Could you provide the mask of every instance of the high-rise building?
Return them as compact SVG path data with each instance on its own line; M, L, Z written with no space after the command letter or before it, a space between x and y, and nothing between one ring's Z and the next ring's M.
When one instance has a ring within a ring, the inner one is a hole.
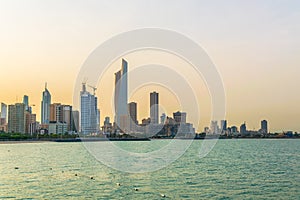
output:
M167 114L163 113L162 114L160 117L160 122L161 124L165 124L166 119L166 115Z
M223 132L227 130L227 120L221 120L221 131Z
M41 110L41 123L44 124L48 124L50 121L50 109L51 99L51 95L47 88L47 82L45 85L45 90L42 95Z
M151 123L156 124L158 124L159 120L158 122L159 116L159 93L158 93L154 91L155 92L150 93L150 115Z
M232 126L231 129L231 133L236 134L238 132L238 128L236 126Z
M100 131L100 109L97 109L97 131Z
M25 108L25 104L21 103L17 103L14 105L9 105L8 110L8 132L13 133L25 133L26 131L26 123Z
M23 98L23 103L25 106L25 110L28 111L29 111L29 97L26 95L24 95Z
M115 83L114 100L115 116L115 123L119 124L119 118L118 111L120 110L118 110L120 102L120 93L119 95L120 91L121 81L120 81L122 74L121 70L119 70L119 71L115 73Z
M210 130L212 134L219 134L219 129L218 122L216 121L211 121L211 123Z
M128 77L127 73L128 69L128 64L126 60L122 59L122 65L121 70L115 73L115 98L114 96L115 102L115 122L118 127L125 133L128 128L129 122L128 109L127 111L128 93Z
M65 123L67 126L67 131L73 131L73 123L72 106L70 105L63 105L61 106L62 108L61 118L60 122Z
M32 135L34 133L36 133L37 126L36 119L36 114L33 114L28 111L25 111L25 132ZM25 107L26 109L26 104Z
M137 124L137 103L135 102L130 102L128 105L128 107L129 115L131 119L133 122L133 123Z
M72 121L73 125L73 131L75 132L79 132L79 111L75 110L77 111L72 111L73 119L73 123Z
M1 110L0 121L0 125L5 125L6 124L7 114L7 105L3 103L1 103Z
M128 74L127 76L128 68L128 64L126 60L122 59L122 76L121 80L120 97L119 95L121 102L121 107L119 109L121 115L127 115L128 111L127 109L128 99Z
M240 133L243 134L247 134L247 132L246 123L243 123L240 127Z
M268 133L268 124L267 120L262 120L261 123L261 132L264 133Z
M63 105L59 103L54 103L50 105L50 122L65 123L67 126L67 131L74 131L74 127L72 111L72 106L68 105Z
M181 112L177 111L178 112L173 113L173 117L175 121L177 124L181 123L185 124L186 122L186 113L185 112Z
M128 109L130 118L129 119L130 127L130 131L135 131L135 128L138 123L137 118L137 103L135 102L130 102L128 105Z
M104 124L102 127L103 133L103 134L107 134L107 135L111 134L112 130L112 123L110 123L110 118L109 117L105 117Z
M60 103L54 103L50 105L50 117L49 121L55 122L54 121L58 122L62 120L61 118L62 108Z
M96 97L88 92L86 89L86 85L84 82L82 85L82 90L80 93L80 102L81 108L80 106L81 112L80 111L81 124L81 133L83 134L87 134L96 133L98 129L97 128L97 97Z

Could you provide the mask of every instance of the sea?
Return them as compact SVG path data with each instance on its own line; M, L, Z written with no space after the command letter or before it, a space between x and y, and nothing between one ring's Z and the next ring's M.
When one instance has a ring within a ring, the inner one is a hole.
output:
M300 139L227 139L225 140L218 140L210 152L204 157L199 157L199 150L204 141L200 140L194 140L182 155L159 169L140 173L128 172L109 166L99 158L94 156L85 144L78 142L74 143L52 142L24 143L20 142L0 144L0 199L145 199L259 199L300 199ZM144 152L144 148L152 147L153 152L169 144L171 140L153 140L151 141L115 141L114 145L126 151ZM101 141L93 144L105 147L109 141ZM102 155L107 155L105 148L101 148Z

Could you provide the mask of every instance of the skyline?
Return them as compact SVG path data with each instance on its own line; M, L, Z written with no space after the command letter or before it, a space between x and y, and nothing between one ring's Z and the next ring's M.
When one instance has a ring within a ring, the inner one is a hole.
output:
M277 133L268 128L268 121L265 119L261 119L260 124L257 129L246 128L246 121L242 122L240 127L241 130L238 129L239 124L227 124L227 120L226 118L219 121L213 119L210 121L210 125L208 124L204 127L202 131L200 129L196 132L200 133L207 132L207 130L214 134L220 131L227 130L227 126L230 128L235 127L237 131L243 132L250 131L259 131L264 130L264 133ZM158 102L159 94L155 91L149 92L150 98L150 109L149 111L150 115L145 118L137 119L137 102L126 102L126 107L128 110L128 115L134 119L134 122L138 123L139 119L141 123L141 121L150 119L154 119L154 124L162 123L162 118L168 117L165 112L160 112L162 113L160 116L158 110L161 105ZM42 105L44 105L46 101L49 106L49 113L48 120L43 120L46 122L40 125L47 124L49 119L54 116L50 116L50 112L51 106L63 105L64 106L72 107L74 105L66 105L62 102L51 103L51 97L50 93L47 88L47 83L45 83L45 91L42 92ZM13 104L9 105L1 102L1 112L3 109L3 105L7 113L0 112L1 116L7 116L8 112L7 107L11 107L23 105L25 110L31 113L32 111L32 106L36 106L33 104L29 104L29 96L25 95L23 97L23 102L16 102L14 106ZM86 82L82 83L82 89L80 92L80 97L82 102L82 97L88 95L95 99L95 104L85 103L81 104L81 112L87 108L82 108L82 104L83 106L90 105L93 107L97 106L97 96L94 96L97 88L93 87L94 95L87 91ZM98 124L98 119L99 115L95 113L90 115L91 116L87 118L97 118L97 123L95 120L95 125L94 130L100 130L102 126L101 125L101 120ZM173 114L178 113L183 116L184 121L186 121L186 113L179 110L177 111L172 111ZM102 124L105 126L105 124L110 117L105 115L105 119ZM119 84L118 83L121 77L117 77L115 72L116 78L116 88ZM127 68L127 61L122 58L122 66L124 66L124 61L126 64L126 70ZM283 132L290 131L295 131L288 128L288 130L282 130ZM45 106L41 107L42 117L43 113L44 107ZM100 112L100 110L96 108L97 111ZM78 110L74 110L74 112L78 112ZM117 114L114 114L115 118L116 118ZM242 131L242 127L244 127L244 131ZM37 115L34 113L32 114L35 116ZM86 129L84 128L81 127L81 129ZM48 115L47 113L43 115ZM176 117L174 119L176 122ZM121 72L121 70L117 72ZM125 125L122 126L125 127Z
M71 106L74 81L81 65L92 50L113 35L129 30L148 26L166 28L180 32L190 37L201 45L207 52L218 68L223 79L226 93L227 109L226 119L232 124L240 124L245 120L250 128L259 128L259 120L268 119L272 131L292 130L300 132L299 120L300 116L300 96L297 91L299 84L298 78L300 61L297 54L299 43L299 2L295 1L282 2L278 1L258 1L244 2L232 1L226 2L218 1L218 6L214 3L190 1L183 5L176 2L135 2L129 6L124 2L119 2L120 6L114 8L113 3L90 1L86 3L79 1L73 4L73 8L69 7L70 1L65 1L58 4L54 2L33 2L2 1L0 8L0 20L5 30L0 33L2 46L0 48L1 56L0 102L4 102L9 105L22 101L23 95L28 95L30 103L36 105L33 109L40 121L40 103L44 82L47 80L52 97L52 102L62 102ZM147 110L143 110L138 96L146 96L153 88L149 87L145 92L137 91L129 101L135 101L139 103L139 120L148 116ZM136 57L138 53L125 56L132 67L141 64L155 53ZM123 14L122 18L115 17L113 13L121 12L120 8L131 11ZM102 99L101 90L96 92L99 99L99 105L104 105L108 102ZM160 95L163 104L163 96L172 95L161 88ZM174 99L171 106L177 111L178 105ZM205 117L202 124L209 124L209 117ZM105 112L101 112L101 124L105 116ZM197 25L189 26L197 19ZM114 63L115 67L119 67L119 63ZM174 62L170 66L178 67ZM107 114L112 120L113 115ZM206 10L216 10L210 13ZM159 3L160 9L155 7ZM101 110L106 109L101 106Z
M42 106L42 114L43 118L48 118L48 120L44 120L44 123L36 121L36 114L32 112L32 107L28 104L29 97L24 94L23 102L12 105L8 105L9 109L7 111L7 105L2 102L1 104L1 120L4 120L4 125L8 126L8 130L13 130L18 129L16 132L31 134L36 133L33 130L37 122L41 129L37 129L35 130L42 133L47 125L51 130L57 130L57 123L63 127L62 130L67 129L71 131L78 130L80 125L76 125L76 120L81 122L80 132L83 134L94 134L98 132L98 134L108 134L105 129L114 127L116 123L117 129L121 131L131 132L137 128L131 123L136 123L137 127L151 124L156 125L175 125L172 123L180 123L184 127L181 131L185 130L188 132L180 132L179 135L183 133L191 133L186 130L193 130L194 134L228 134L235 134L239 133L245 136L245 135L252 136L256 134L278 134L278 132L270 132L268 126L268 121L264 119L260 121L260 129L246 129L246 122L242 123L239 130L238 125L228 125L226 119L220 120L212 120L209 126L204 127L204 130L197 133L193 127L193 124L187 123L187 113L181 111L173 112L173 118L164 113L160 116L158 115L159 103L159 95L156 91L150 92L150 116L141 120L141 124L137 121L137 102L131 102L127 103L128 112L126 117L131 117L131 121L124 118L124 124L119 127L118 123L114 122L110 124L110 117L106 116L102 127L100 121L100 111L97 107L97 96L95 96L95 91L97 88L93 87L94 91L93 95L86 90L86 81L82 85L82 90L80 91L81 105L80 112L76 110L72 111L72 105L64 105L60 103L55 103L49 104L49 115L43 112L46 106ZM48 99L52 97L47 89L47 82L45 85L45 90L43 93L43 98L42 105L45 104L44 100L46 99L47 104L50 103ZM292 130L284 131L280 134L293 134ZM122 58L122 67L125 61L127 67L127 62ZM116 85L120 78L119 76L116 81ZM81 113L81 121L79 118L79 113ZM125 125L128 121L129 128ZM8 115L8 119L2 117ZM104 132L99 132L102 128ZM115 118L118 118L116 113ZM53 126L49 127L51 123ZM75 115L78 117L75 119Z
M144 106L142 107L140 106L141 100L137 100L133 98L139 95L140 91L135 91L135 94L132 94L132 95L129 102L137 102L140 111L141 110L147 110L148 106ZM246 123L249 125L247 126L249 130L259 130L261 120L267 119L270 121L272 121L267 118L260 118L256 123L254 127L252 127L253 124ZM28 98L29 100L30 105L34 105L31 108L33 111L37 115L42 112L37 110L36 105L39 105L32 102L30 96L26 94L25 93L23 97L26 97L28 102ZM137 119L138 121L142 121L142 119L146 119L151 116L150 115L150 110L149 112L147 111L146 114L142 113L137 113ZM175 106L176 107L172 106L168 108L167 107L168 112L166 112L167 117L168 116L173 114L172 113L180 110L180 108ZM276 130L272 128L273 124L270 129L270 132L291 131L299 132L297 131L299 130L294 130L290 128L278 130ZM101 125L102 123L104 118L108 116L112 119L114 118L114 115L112 115L101 112ZM202 121L202 126L197 129L197 132L202 132L206 126L207 128L211 122L210 120L207 124L204 124ZM46 82L46 86L44 86L44 91L41 91L42 95L40 102L44 99L43 98L45 91L47 91L51 93L52 94L51 90L49 91L48 90L48 86ZM238 126L248 121L244 119L240 119L240 123L229 123L234 126ZM149 90L149 94L155 90L155 86L148 86L147 90ZM12 104L19 103L23 103L21 102L25 100L23 98L19 98L21 99L12 103ZM140 97L144 103L150 104L150 100L149 102L147 102L147 98L144 99L144 97ZM51 101L51 103L57 103L68 104L64 102ZM99 103L96 105L100 105L100 109L104 107ZM11 105L5 102L4 102L3 101L7 106ZM39 117L37 117L37 120L41 122ZM170 96L174 95L173 93L169 93ZM161 90L156 88L157 92ZM95 96L99 95L97 91ZM167 102L171 101L170 100L169 98ZM225 120L229 121L226 117ZM88 92L92 93L92 90ZM213 121L214 121L214 119L210 119ZM123 63L124 59L122 59ZM100 88L102 87L104 86L100 86ZM75 110L79 110L81 109L77 109ZM119 62L119 59L118 61L115 62ZM72 102L71 104L68 105L72 105ZM167 91L164 92L167 93ZM112 70L114 69L109 69ZM174 109L172 110L169 109ZM163 113L165 112L160 112Z

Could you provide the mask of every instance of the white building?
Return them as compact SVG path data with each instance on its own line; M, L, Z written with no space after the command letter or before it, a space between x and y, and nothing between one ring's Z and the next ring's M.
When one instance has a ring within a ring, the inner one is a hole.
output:
M47 84L45 84L45 90L42 95L41 110L41 123L44 124L48 124L50 121L50 109L51 99L51 95L47 88Z
M80 106L81 112L80 111L81 119L81 133L84 134L89 134L98 132L97 123L97 98L96 96L89 93L86 89L86 85L87 84L83 83L82 88L82 90L80 94L80 102L81 108Z

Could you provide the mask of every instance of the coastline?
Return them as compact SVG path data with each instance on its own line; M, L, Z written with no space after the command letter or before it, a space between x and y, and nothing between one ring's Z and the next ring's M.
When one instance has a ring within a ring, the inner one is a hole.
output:
M142 141L161 140L170 140L174 139L179 140L204 140L208 139L233 140L243 140L247 139L252 140L252 139L263 140L282 140L286 139L289 140L300 139L299 137L289 138L252 138L248 137L250 138L86 138L66 139L49 139L37 140L39 139L31 140L0 140L0 145L3 144L12 144L31 143L43 143L56 142L61 143L80 142L100 142L119 141L124 141L122 142L131 141Z
M0 139L0 145L3 144L15 144L30 143L46 143L53 142L55 141L45 140L9 140L1 141Z

